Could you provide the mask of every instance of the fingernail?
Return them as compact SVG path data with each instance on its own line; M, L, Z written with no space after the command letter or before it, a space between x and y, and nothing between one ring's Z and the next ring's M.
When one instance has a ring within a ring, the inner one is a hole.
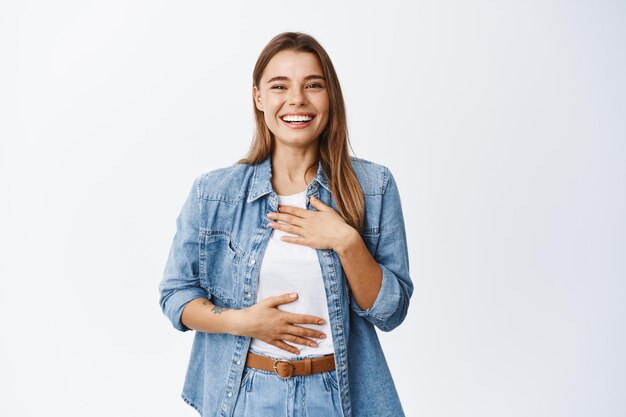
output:
M297 294L296 293L292 293L288 296L291 298L296 298Z
M320 324L324 324L325 322L325 321L321 319L317 322Z

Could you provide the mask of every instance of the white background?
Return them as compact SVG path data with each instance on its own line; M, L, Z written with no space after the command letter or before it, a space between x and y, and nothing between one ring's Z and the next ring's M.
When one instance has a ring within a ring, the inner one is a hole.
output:
M196 416L196 412L179 398L193 334L176 332L158 308L158 287L175 227L175 219L194 178L206 170L229 165L246 153L252 137L251 73L259 52L274 35L286 30L303 31L316 37L332 57L345 95L354 155L389 166L399 185L407 229L414 293L406 321L392 333L378 332L408 417L626 416L626 142L626 4L622 1L509 1L317 2L105 1L4 1L0 5L0 416Z

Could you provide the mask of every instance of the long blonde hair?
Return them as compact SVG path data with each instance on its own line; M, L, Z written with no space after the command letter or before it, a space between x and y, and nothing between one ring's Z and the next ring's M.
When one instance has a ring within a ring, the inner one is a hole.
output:
M320 160L339 212L347 223L361 233L363 228L365 207L363 192L351 164L348 147L352 148L349 141L344 100L336 72L329 56L320 44L310 35L300 32L284 32L272 38L262 51L257 60L253 73L253 85L259 88L261 77L265 68L273 56L277 53L284 50L290 50L313 53L318 57L324 73L330 102L328 123L325 129L319 137L319 154ZM245 158L240 159L237 163L254 164L261 162L272 154L274 143L273 135L266 125L263 112L257 108L252 98L256 129L251 146Z

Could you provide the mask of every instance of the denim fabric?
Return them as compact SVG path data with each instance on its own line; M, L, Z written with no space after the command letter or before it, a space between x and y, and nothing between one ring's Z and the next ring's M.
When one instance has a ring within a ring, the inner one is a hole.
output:
M234 408L233 417L342 417L337 379L335 370L305 375L296 375L284 380L273 372L253 368L245 366L237 398ZM290 358L294 360L305 358L304 355ZM324 355L309 355L310 358Z
M271 157L257 164L236 164L204 173L196 179L177 219L177 228L159 288L161 309L177 330L190 331L180 320L185 304L195 298L206 297L218 306L237 309L247 308L256 303L260 265L272 231L266 213L277 210L277 197L271 183ZM409 273L409 261L405 229L399 193L394 177L387 167L359 158L351 157L351 162L365 195L365 223L361 238L382 270L382 287L373 305L365 310L361 309L352 295L338 255L332 250L316 249L324 281L335 353L336 377L342 417L402 417L404 413L375 329L388 332L400 325L407 314L413 286ZM244 365L251 337L226 334L196 332L182 393L182 398L204 417L232 417L244 373ZM338 211L320 162L316 176L306 189L307 209L314 210L309 200L312 195Z

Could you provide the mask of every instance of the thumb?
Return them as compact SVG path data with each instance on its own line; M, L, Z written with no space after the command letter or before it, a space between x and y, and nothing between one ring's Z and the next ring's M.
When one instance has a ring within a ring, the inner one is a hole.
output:
M270 303L269 301L270 306L277 306L283 304L289 303L295 301L297 298L297 293L286 293L288 294L284 294L276 296L270 298Z
M310 196L310 201L311 205L319 211L324 211L333 210L333 209L325 204L318 198L314 196Z

